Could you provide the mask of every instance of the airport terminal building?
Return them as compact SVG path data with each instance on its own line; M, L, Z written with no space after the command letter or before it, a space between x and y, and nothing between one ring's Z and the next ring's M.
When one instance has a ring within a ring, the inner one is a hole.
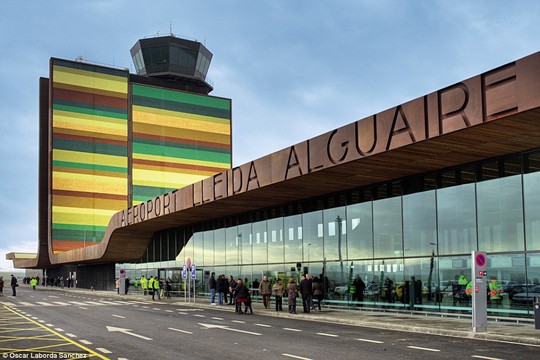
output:
M138 75L126 71L52 58L50 79L41 79L40 228L39 251L35 259L18 259L16 254L7 254L17 267L47 269L47 275L76 273L77 287L111 288L121 268L133 279L145 276L170 277L180 292L183 286L182 267L189 262L196 265L196 291L204 296L211 271L253 281L267 274L271 279L297 277L308 272L322 279L327 304L441 312L470 311L470 297L459 277L471 278L471 250L486 251L488 278L495 277L502 287L499 299L488 302L488 314L500 316L532 317L532 296L540 292L540 71L540 53L536 53L239 166L231 168L231 100L209 96L211 88L204 80L205 71L187 78L198 85L184 88L177 72L161 68L157 77L150 69L158 62L172 64L173 47L186 48L171 37L150 39L161 43L145 44L142 39L132 50ZM367 285L361 301L353 296L359 278ZM85 82L91 72L93 85L106 78L109 85L93 88ZM190 61L204 71L206 62L193 53ZM212 58L205 48L197 54Z

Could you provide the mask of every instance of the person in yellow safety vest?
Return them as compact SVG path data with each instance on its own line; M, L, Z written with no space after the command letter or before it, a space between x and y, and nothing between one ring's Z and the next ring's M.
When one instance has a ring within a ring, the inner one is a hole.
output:
M159 281L158 279L151 276L148 286L152 293L152 300L155 301L155 296L157 293L158 297L158 300L161 300L160 293L160 286Z
M491 301L499 302L502 298L502 296L503 290L501 285L500 282L498 282L496 277L492 277L489 283L489 297Z
M36 278L32 278L30 282L31 287L32 285L33 290L35 290L38 283L37 279Z
M467 279L463 274L461 274L458 280L458 285L464 285L464 286L468 284L468 280Z
M140 280L142 291L143 291L143 295L146 295L147 293L148 285L148 281L144 275L143 275Z

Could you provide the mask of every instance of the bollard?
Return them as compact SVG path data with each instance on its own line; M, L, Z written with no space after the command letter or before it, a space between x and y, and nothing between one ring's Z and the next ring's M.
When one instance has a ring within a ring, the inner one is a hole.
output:
M534 297L533 305L534 311L535 324L535 328L536 330L540 330L540 296L535 296L537 297Z

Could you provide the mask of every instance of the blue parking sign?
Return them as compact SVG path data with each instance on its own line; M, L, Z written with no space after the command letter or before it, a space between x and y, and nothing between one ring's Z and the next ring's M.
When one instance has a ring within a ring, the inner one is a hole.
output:
M196 278L196 266L194 263L191 267L191 279L195 280Z

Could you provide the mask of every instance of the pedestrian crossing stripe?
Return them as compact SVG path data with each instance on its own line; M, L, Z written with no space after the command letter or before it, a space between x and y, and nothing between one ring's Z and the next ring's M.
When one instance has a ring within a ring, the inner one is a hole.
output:
M104 300L102 301L69 301L63 302L59 301L49 302L38 301L34 302L20 301L15 302L5 301L0 301L0 305L4 305L10 307L33 307L40 306L44 307L59 306L94 306L117 305L128 305L139 304L142 302L136 301L108 301Z

